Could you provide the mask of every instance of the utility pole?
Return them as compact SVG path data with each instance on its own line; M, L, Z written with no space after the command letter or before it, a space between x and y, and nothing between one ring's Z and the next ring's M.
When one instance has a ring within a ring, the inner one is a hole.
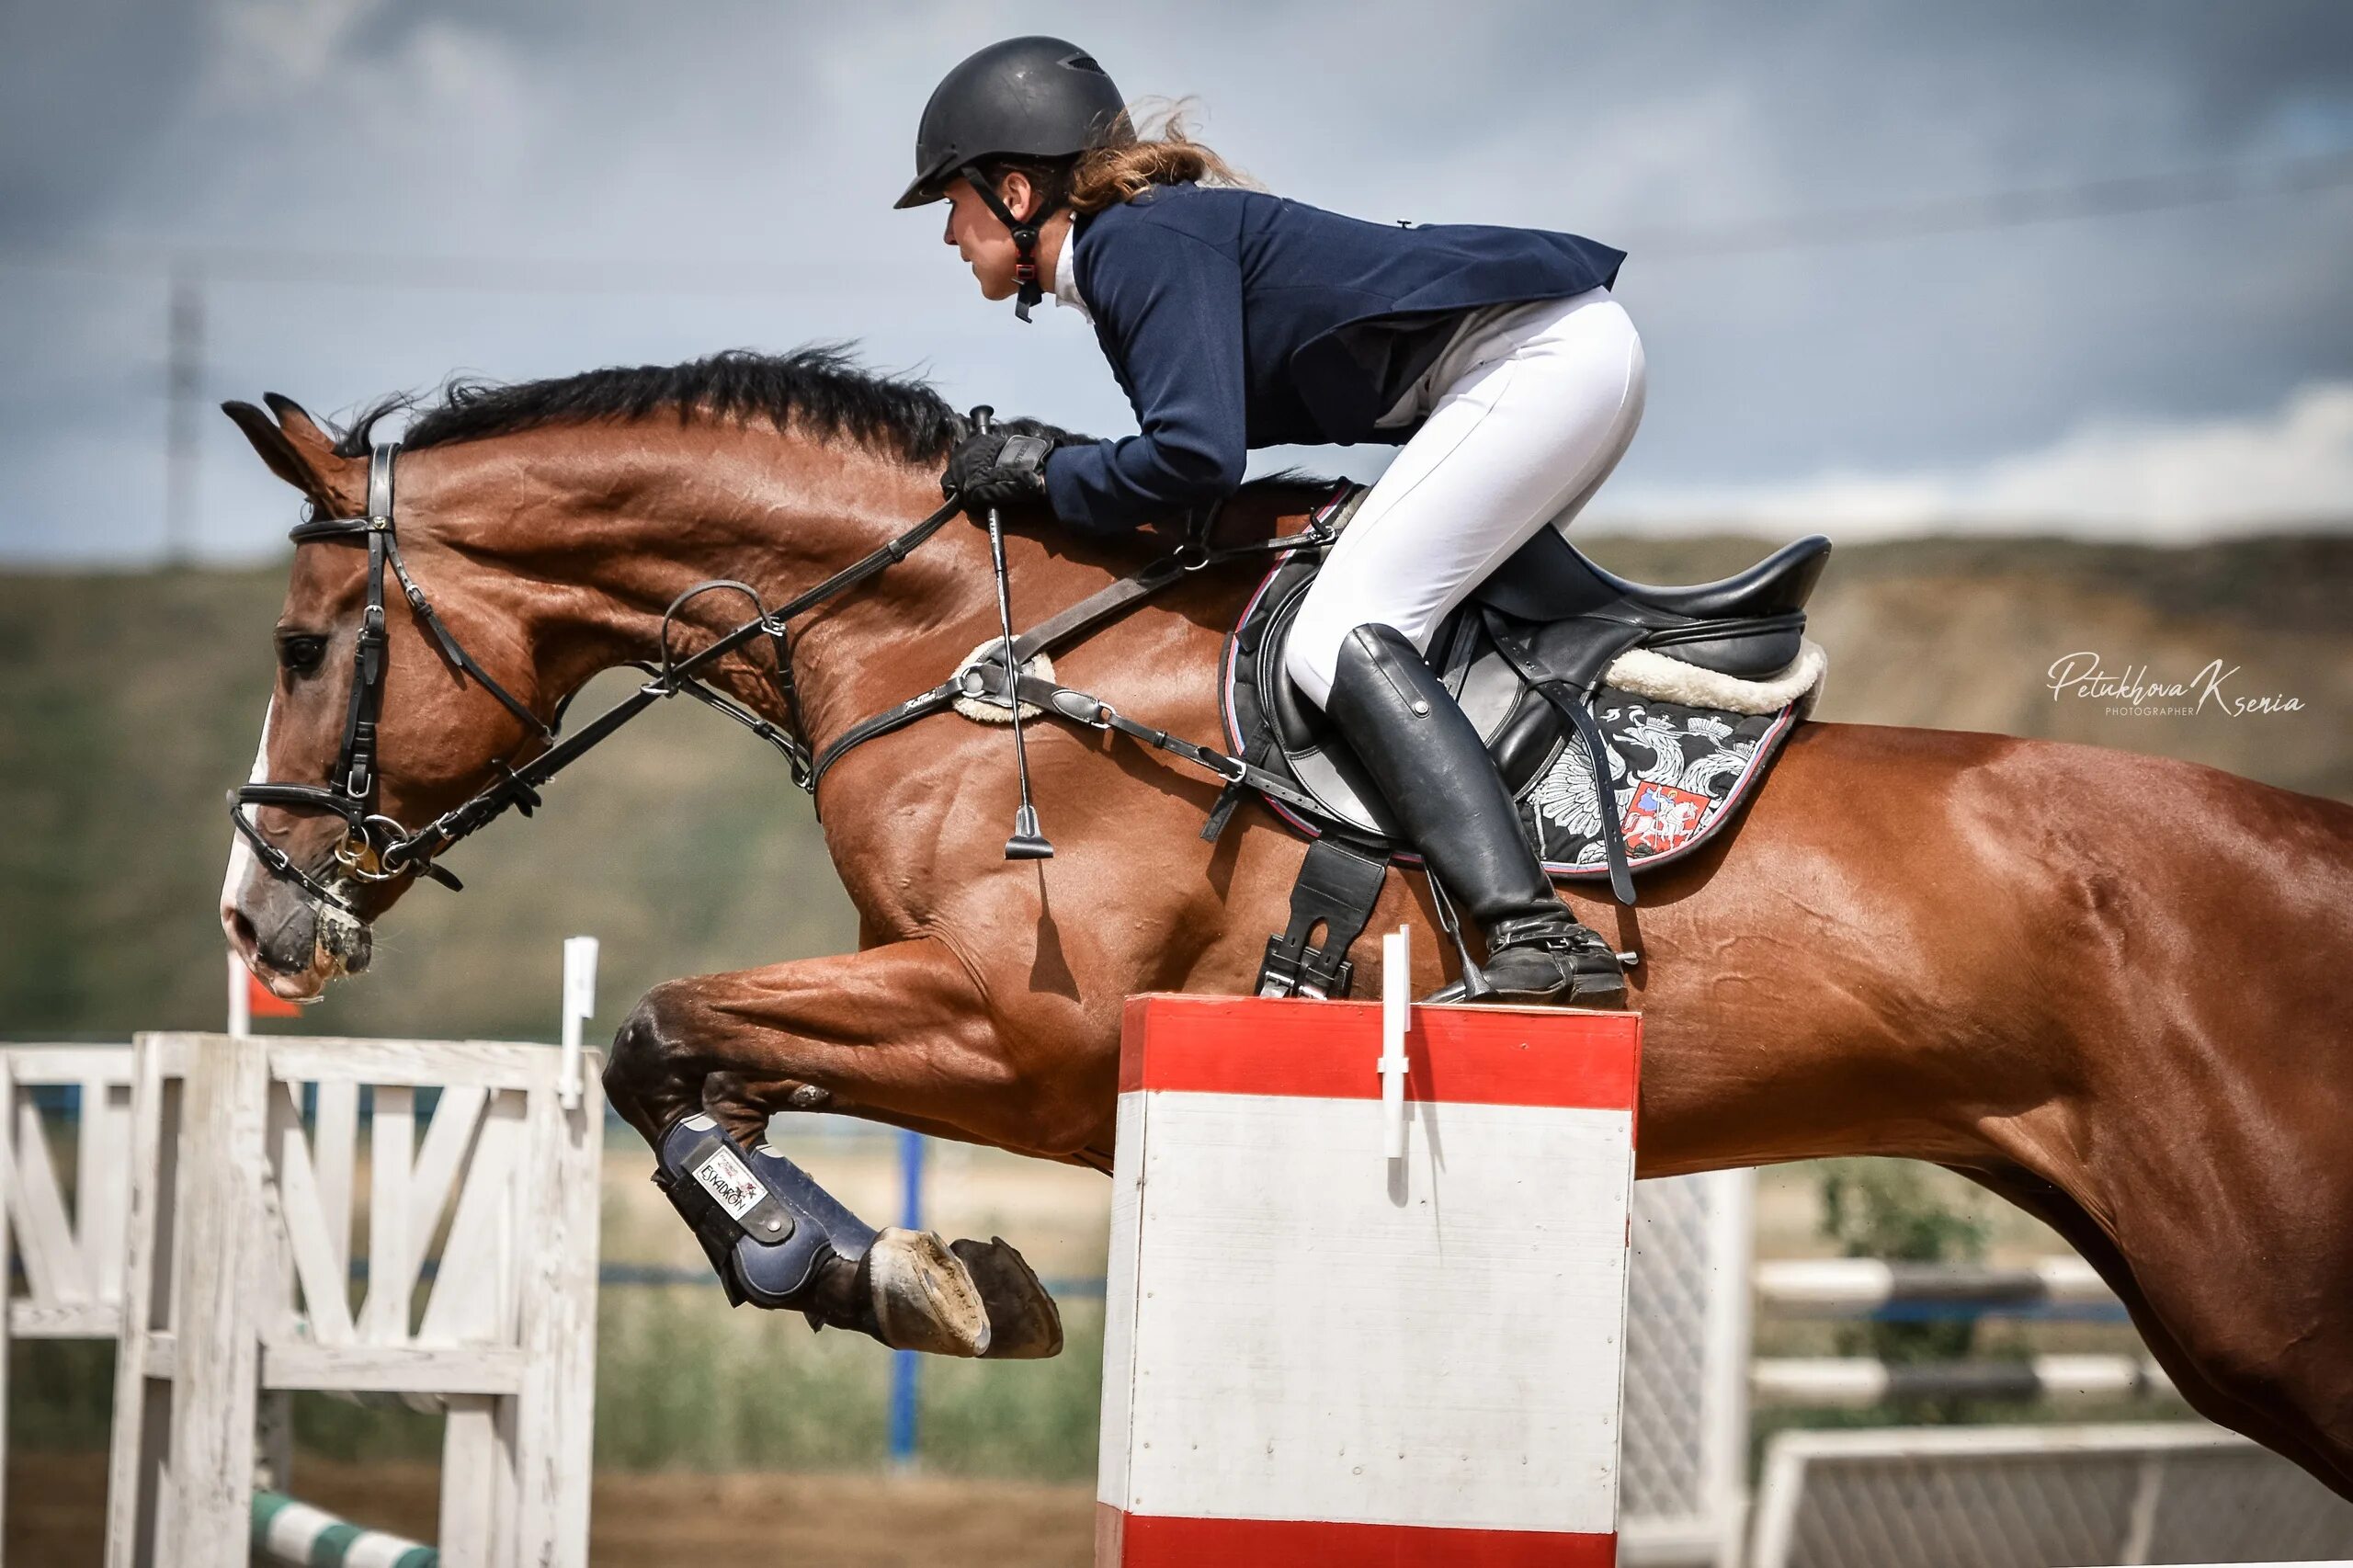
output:
M164 552L168 562L184 563L193 553L199 459L197 405L203 385L204 323L203 278L195 263L182 256L171 263L168 314L167 398Z

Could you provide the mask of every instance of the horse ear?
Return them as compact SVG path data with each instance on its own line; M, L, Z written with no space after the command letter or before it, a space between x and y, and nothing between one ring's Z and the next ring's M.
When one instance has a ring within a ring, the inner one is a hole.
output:
M263 393L264 403L290 434L301 431L313 441L332 447L332 440L313 417L297 403L282 394L271 392Z
M365 462L335 453L333 441L297 404L286 403L292 413L282 427L254 404L232 400L221 405L274 473L311 499L324 516L352 516L364 503Z

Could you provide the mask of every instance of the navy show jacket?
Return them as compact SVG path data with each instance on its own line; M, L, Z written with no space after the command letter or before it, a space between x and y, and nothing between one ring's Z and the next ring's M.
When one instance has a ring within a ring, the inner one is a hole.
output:
M1257 191L1178 183L1078 219L1064 244L1100 345L1137 415L1140 435L1055 449L1045 469L1049 497L1059 519L1086 530L1113 531L1225 495L1241 483L1247 449L1270 445L1403 441L1412 429L1373 427L1440 350L1463 313L1482 307L1572 296L1613 282L1624 253L1574 234L1486 225L1395 226L1357 220Z

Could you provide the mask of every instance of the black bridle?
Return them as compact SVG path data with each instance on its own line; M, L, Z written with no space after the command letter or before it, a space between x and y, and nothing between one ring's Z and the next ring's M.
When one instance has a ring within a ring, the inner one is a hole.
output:
M1226 785L1205 836L1214 837L1245 789L1312 812L1321 807L1279 775L1130 718L1099 699L1026 674L1031 658L1086 634L1185 576L1226 562L1331 543L1330 517L1350 488L1344 483L1312 515L1307 531L1212 549L1216 507L1196 516L1183 545L1015 638L990 663L976 659L926 691L851 725L817 755L808 744L792 669L788 627L793 619L904 559L965 506L960 495L869 554L771 611L752 585L727 578L702 582L677 595L662 616L655 662L632 663L649 680L570 736L558 738L563 705L544 722L466 653L411 576L400 554L393 517L393 466L398 442L372 449L366 516L305 518L289 532L294 542L364 539L369 551L368 582L345 728L333 774L325 785L248 782L227 797L233 824L266 871L334 909L359 917L351 894L335 883L381 883L418 875L459 890L460 879L438 863L438 857L512 808L528 816L540 802L539 788L658 700L688 694L741 723L783 754L796 784L813 797L824 774L848 751L969 699L998 706L1030 702L1061 721L1123 734L1204 768ZM479 684L520 721L542 749L523 763L497 758L492 783L415 831L379 811L378 733L387 668L384 579L387 566L452 671ZM327 812L343 819L347 833L335 847L333 881L303 869L263 835L248 805ZM778 726L699 678L718 661L762 637L772 645L772 679L783 701L789 727ZM722 591L745 595L756 613L693 654L676 658L669 640L677 615L693 598Z
M664 612L656 664L635 665L652 678L567 739L497 681L468 653L435 611L402 561L393 517L393 467L399 443L387 443L371 451L366 516L305 518L289 532L293 542L363 539L369 551L367 589L343 735L333 772L325 785L249 781L228 795L232 823L268 874L348 915L358 914L350 893L298 865L263 835L248 805L327 812L344 819L347 833L333 850L338 881L377 884L421 875L457 890L460 881L437 860L441 854L512 808L528 815L540 801L538 789L656 701L685 692L742 723L783 754L798 784L813 790L813 756L801 729L787 634L790 619L903 559L955 515L961 503L953 500L895 539L771 612L749 585L727 579L700 583L679 595ZM386 676L385 575L388 565L408 603L453 671L476 682L521 722L541 750L527 762L495 761L496 778L468 800L414 832L379 810L378 729ZM764 636L773 646L775 679L792 727L776 725L699 678L718 660ZM684 660L674 657L669 640L676 615L691 599L713 591L742 593L752 601L756 615Z

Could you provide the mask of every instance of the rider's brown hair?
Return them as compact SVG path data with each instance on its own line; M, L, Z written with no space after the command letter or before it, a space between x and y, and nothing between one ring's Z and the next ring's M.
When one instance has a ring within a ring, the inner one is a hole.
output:
M1152 135L1140 135L1131 128L1138 117L1131 108L1108 143L1082 154L1070 172L1066 201L1077 212L1089 213L1134 199L1154 186L1199 181L1247 187L1255 183L1207 146L1190 138L1178 105L1163 112Z

